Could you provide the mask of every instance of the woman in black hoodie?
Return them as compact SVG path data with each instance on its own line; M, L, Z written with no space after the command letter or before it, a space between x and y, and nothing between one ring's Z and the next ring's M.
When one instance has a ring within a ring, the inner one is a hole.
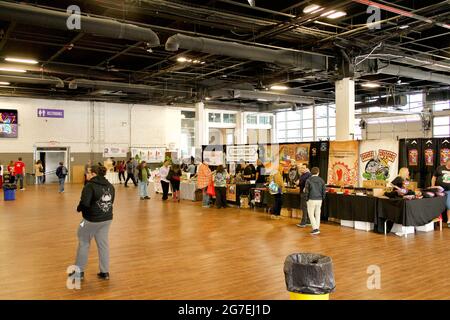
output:
M113 216L113 205L115 197L115 190L105 177L107 169L103 166L92 166L91 171L88 176L88 181L83 189L80 202L76 210L82 213L83 218L78 229L78 237L79 243L75 265L77 270L76 275L82 280L84 277L84 271L87 263L91 239L95 238L98 250L100 271L97 275L99 278L109 280L109 246L108 235Z

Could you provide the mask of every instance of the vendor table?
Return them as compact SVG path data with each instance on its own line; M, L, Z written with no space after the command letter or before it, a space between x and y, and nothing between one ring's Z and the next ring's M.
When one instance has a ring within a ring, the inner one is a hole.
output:
M300 196L299 191L294 189L290 190L288 189L282 196L282 208L295 209L300 209ZM274 199L273 195L271 195L267 190L268 198L267 205L268 207L272 207Z
M333 193L327 193L325 201L323 202L322 211L322 220L328 220L328 218L334 218L342 220L360 221L367 222L376 222L377 208L379 198L368 196L345 195Z
M196 199L195 192L197 188L196 186L196 182L189 182L185 181L184 183L183 180L180 184L180 198L183 200L187 200L196 201Z
M226 193L227 201L237 205L239 206L240 204L240 198L242 195L246 195L250 196L250 189L255 188L255 184L227 184L227 189Z

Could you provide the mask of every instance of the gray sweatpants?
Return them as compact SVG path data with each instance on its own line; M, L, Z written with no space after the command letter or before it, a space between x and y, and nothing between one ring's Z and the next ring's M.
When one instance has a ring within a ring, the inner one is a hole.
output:
M80 268L80 272L84 272L88 259L90 243L94 236L98 250L100 272L104 273L109 272L109 245L108 236L109 230L112 220L101 222L90 222L84 219L80 223L77 234L78 236L79 243L75 265Z

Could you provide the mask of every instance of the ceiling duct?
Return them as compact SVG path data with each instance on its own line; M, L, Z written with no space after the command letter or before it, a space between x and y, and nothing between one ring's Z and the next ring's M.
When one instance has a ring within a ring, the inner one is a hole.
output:
M58 88L64 88L64 81L61 79L56 77L42 76L34 76L30 75L24 76L9 75L1 74L0 77L0 81L8 82L13 83L18 83L39 84L43 84L50 85L54 86Z
M69 89L85 88L102 89L106 90L127 92L134 93L138 93L149 94L155 91L161 91L168 92L166 91L183 93L184 94L191 92L187 90L183 90L162 88L140 84L136 84L117 82L103 81L99 81L83 79L75 79L69 82Z
M224 41L199 37L194 37L177 34L168 39L165 45L166 51L178 51L180 48L205 53L219 55L254 61L259 61L276 64L281 66L304 70L318 71L327 70L328 66L328 57L318 54L302 52L298 52L289 50L277 50L241 44L234 42Z
M372 107L392 108L404 106L407 104L407 99L406 95L401 95L397 96L391 96L383 98L380 98L374 101L355 104L355 109L360 109Z
M159 46L160 42L158 36L150 28L145 28L130 24L122 23L112 19L107 19L92 17L81 15L80 20L81 29L73 31L86 33L111 38L146 42L151 47ZM32 6L2 1L0 3L0 20L13 21L23 24L68 31L67 22L71 17L70 13L40 8Z
M209 94L211 98L236 99L242 99L257 100L271 102L287 102L301 104L313 104L315 99L293 95L272 93L268 92L255 91L245 90L225 90L215 90L210 92Z

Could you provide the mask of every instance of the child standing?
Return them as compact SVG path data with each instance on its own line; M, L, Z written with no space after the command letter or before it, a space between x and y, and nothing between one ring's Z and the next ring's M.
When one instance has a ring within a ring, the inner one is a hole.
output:
M305 195L307 202L308 214L311 222L312 228L311 234L316 235L320 234L320 225L321 211L322 201L325 200L326 192L326 188L325 183L323 179L319 177L319 168L313 167L311 170L311 177L306 181L305 190Z

